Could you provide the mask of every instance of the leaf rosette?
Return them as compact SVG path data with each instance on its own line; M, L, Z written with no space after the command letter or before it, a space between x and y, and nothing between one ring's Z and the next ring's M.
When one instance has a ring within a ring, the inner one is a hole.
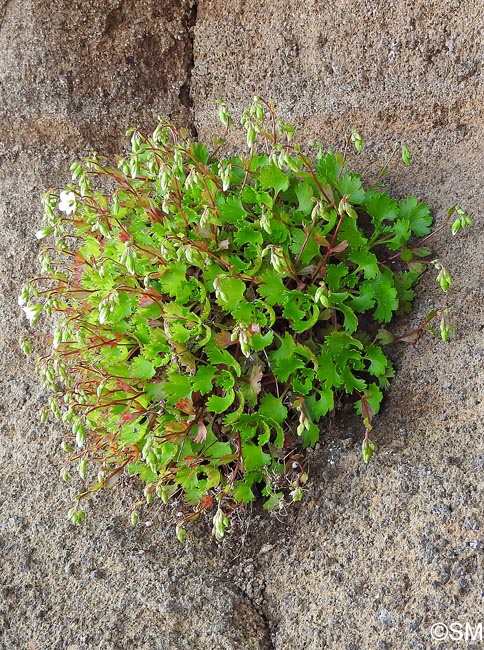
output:
M221 158L222 139L213 150L179 132L169 122L161 122L150 138L131 129L131 153L114 161L96 155L72 166L72 183L60 192L50 191L44 197L46 226L39 237L54 240L40 255L42 275L25 286L20 302L33 324L43 311L56 316L51 352L37 363L41 374L53 394L49 406L72 430L63 443L86 477L88 463L98 463L98 478L82 496L110 484L122 471L145 482L145 499L184 503L176 534L183 539L184 525L214 504L214 535L220 540L234 511L263 494L266 509L281 508L288 495L299 501L307 478L302 450L318 441L322 421L344 394L352 399L368 434L393 370L381 346L393 339L378 332L394 315L410 311L415 285L431 251L417 242L428 238L432 221L429 208L413 196L398 202L379 189L364 189L359 176L348 171L344 154L316 146L315 155L306 155L292 142L293 128L276 120L272 105L256 98L243 117L250 153ZM77 506L69 512L74 524L84 520ZM220 116L227 129L232 122L224 105ZM351 138L359 152L363 143L354 131ZM367 461L375 445L364 443ZM459 230L466 216L459 212Z

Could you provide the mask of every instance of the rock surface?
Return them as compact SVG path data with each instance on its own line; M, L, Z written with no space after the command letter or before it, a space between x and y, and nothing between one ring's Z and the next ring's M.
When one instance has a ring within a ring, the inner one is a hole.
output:
M482 5L465 1L371 3L264 0L199 0L197 13L189 0L73 1L0 0L0 202L1 240L0 511L0 650L190 649L265 650L375 650L433 647L429 628L438 621L479 624L484 610L484 521L482 510L484 480L483 403L484 321L483 232L479 210L483 197ZM447 298L439 296L431 273L425 278L413 316L394 325L399 332L413 325L435 304L447 301L457 331L451 346L423 338L414 347L394 346L393 359L398 371L374 431L381 450L367 468L360 461L361 424L349 413L329 422L311 459L311 482L305 501L279 519L254 511L238 523L238 531L221 547L210 541L203 526L192 530L189 544L179 546L159 511L150 513L154 526L128 527L129 506L137 497L135 486L97 497L85 527L73 529L64 516L75 487L67 488L59 481L61 430L38 426L37 414L47 397L29 362L17 351L16 340L27 329L16 304L20 284L35 272L37 244L33 234L40 224L39 194L45 188L65 182L71 160L92 150L117 153L124 144L123 133L132 122L151 129L159 113L195 129L205 139L218 130L215 99L224 98L237 117L254 92L275 100L283 116L298 123L302 139L340 145L345 132L356 126L368 141L367 149L352 165L372 180L395 142L405 141L413 153L411 170L396 166L385 182L396 196L413 193L430 203L438 221L452 203L460 203L475 216L476 227L459 238L440 237L434 248L456 278Z

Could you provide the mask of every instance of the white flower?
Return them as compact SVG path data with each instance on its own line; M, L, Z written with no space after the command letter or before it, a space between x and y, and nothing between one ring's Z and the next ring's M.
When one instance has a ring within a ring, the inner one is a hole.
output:
M31 325L34 325L41 313L43 308L41 304L34 304L22 306L22 308Z
M40 240L43 239L49 235L53 232L53 228L51 227L47 227L43 229L36 232L36 238Z
M73 213L76 207L76 198L74 192L69 192L61 191L60 194L60 200L58 204L58 209L63 212L69 215Z

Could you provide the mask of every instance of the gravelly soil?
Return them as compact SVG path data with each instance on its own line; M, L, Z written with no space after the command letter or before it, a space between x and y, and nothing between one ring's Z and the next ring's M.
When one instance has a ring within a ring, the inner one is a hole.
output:
M0 0L0 176L1 266L0 515L0 650L182 649L371 650L438 647L429 634L436 621L478 624L484 617L483 421L484 302L482 205L483 189L482 4L463 1L371 3L264 0L199 0L197 16L189 0L73 1ZM391 352L398 371L374 431L381 450L367 468L360 460L361 424L346 410L328 422L311 460L311 483L304 502L277 519L255 509L237 523L237 529L222 547L209 540L204 524L192 530L189 544L179 545L160 510L149 514L155 526L128 527L129 506L136 495L135 486L97 497L85 527L74 530L64 516L78 485L68 489L59 481L61 431L56 426L40 427L37 415L47 396L31 367L16 347L17 336L27 330L16 303L19 285L35 271L40 191L67 179L69 162L90 149L113 153L123 146L122 132L133 122L150 129L160 112L197 130L204 139L216 131L216 98L224 98L237 116L254 92L275 99L283 115L299 124L301 137L336 144L355 125L368 140L367 153L352 163L371 180L394 142L404 141L414 154L411 170L394 169L386 183L397 197L413 193L430 203L438 221L452 203L461 203L475 216L476 228L459 238L439 237L435 250L456 277L448 297L439 296L431 273L425 278L413 316L394 324L398 333L415 324L434 305L449 304L457 332L450 346L423 337L414 347L398 346Z

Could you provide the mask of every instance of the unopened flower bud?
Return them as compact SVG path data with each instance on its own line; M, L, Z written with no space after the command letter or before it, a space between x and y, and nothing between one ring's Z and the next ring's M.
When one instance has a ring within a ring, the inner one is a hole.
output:
M88 459L84 456L80 461L78 467L78 471L80 476L83 481L86 477L87 473Z
M153 493L150 488L149 486L146 486L144 490L144 494L147 504L150 504L153 500Z
M292 498L292 501L295 502L301 501L303 497L303 491L301 487L297 487L290 493Z
M180 524L176 526L176 534L177 538L181 543L185 540L187 532L183 525Z
M249 148L252 148L255 142L256 138L256 132L254 127L253 126L249 126L247 130L247 144Z
M71 508L68 512L68 518L73 524L78 526L82 524L85 519L86 515L86 513L82 510L80 510L75 507Z
M370 440L367 438L363 439L362 448L363 459L365 463L369 462L373 454L376 449L376 445Z

